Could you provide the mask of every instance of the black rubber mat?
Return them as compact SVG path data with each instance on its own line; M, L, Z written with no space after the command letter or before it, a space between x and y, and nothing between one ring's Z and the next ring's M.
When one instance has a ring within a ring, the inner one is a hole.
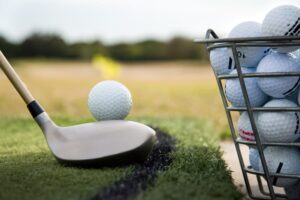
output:
M98 194L91 199L94 200L123 200L135 197L137 195L141 192L145 190L149 184L153 184L158 175L159 172L167 170L172 161L171 153L175 148L175 139L166 133L158 129L155 129L157 134L158 142L153 148L148 157L144 162L136 165L132 173L111 185L105 188Z

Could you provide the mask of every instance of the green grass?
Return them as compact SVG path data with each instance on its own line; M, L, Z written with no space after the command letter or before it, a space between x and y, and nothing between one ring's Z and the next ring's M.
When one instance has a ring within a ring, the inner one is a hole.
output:
M103 188L131 172L132 166L117 168L85 169L66 167L59 165L51 155L44 140L42 133L32 120L27 118L13 117L6 118L0 117L0 199L12 200L19 199L41 200L46 199L89 199ZM161 172L157 180L149 186L148 190L138 196L137 199L242 199L242 197L233 184L230 175L230 173L221 157L220 151L217 145L219 138L214 132L214 124L208 121L195 118L160 118L141 117L133 119L160 128L175 137L177 141L176 150L173 154L173 162L167 171ZM65 125L83 122L89 119L70 119L61 117L54 119L61 125Z

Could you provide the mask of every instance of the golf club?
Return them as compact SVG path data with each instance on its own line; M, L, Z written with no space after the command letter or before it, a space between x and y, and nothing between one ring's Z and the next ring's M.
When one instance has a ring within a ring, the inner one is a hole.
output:
M61 163L69 165L121 165L125 163L131 163L145 159L151 150L156 140L156 132L151 128L138 122L120 120L102 121L77 125L66 127L57 126L34 98L1 51L0 52L0 61L2 69L10 81L27 105L27 107L36 122L42 130L51 151L55 158Z

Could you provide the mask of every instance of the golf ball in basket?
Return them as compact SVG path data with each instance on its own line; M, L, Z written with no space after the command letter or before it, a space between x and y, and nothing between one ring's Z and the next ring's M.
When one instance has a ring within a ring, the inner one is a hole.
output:
M240 79L236 78L234 79L229 79L226 81L225 88L226 97L231 104L236 107L241 107L245 106L244 98L243 95L239 80ZM261 106L268 100L268 96L262 92L262 91L258 86L257 82L257 78L246 78L244 79L249 98L250 102L253 107L257 107ZM256 68L242 68L242 72L245 73L254 73L256 70ZM234 71L229 74L237 74L237 70L234 70Z
M283 98L291 95L296 92L300 82L300 77L296 76L291 76L289 77L270 77L258 78L258 85L264 92L270 96L277 98ZM280 53L272 52L264 57L260 62L257 68L257 72L300 72L300 66L296 59L290 55Z
M256 67L258 63L261 59L268 51L269 47L237 47L237 51L240 64L243 67ZM249 22L244 22L238 25L232 29L228 36L229 38L246 37L259 37L263 36L261 29L261 24L256 22L248 21ZM233 58L233 55L231 49L229 49L230 56Z
M251 141L255 141L255 135L252 128L249 117L248 112L242 112L242 113L239 118L238 123L238 130L239 136L242 140ZM254 116L255 123L257 123L257 113L253 113L253 118Z
M132 100L130 91L122 84L116 81L110 80L106 80L108 81L103 81L95 85L90 92L88 98L88 106L89 110L95 118L97 120L120 120L125 118L129 113L132 106Z
M262 24L262 31L265 35L270 36L299 36L300 34L300 9L297 7L289 5L282 5L284 6L279 6L271 10L265 17ZM276 47L272 49L275 49L276 51L283 52L291 52L295 50L300 47Z
M260 159L259 153L257 149L255 148L249 148L249 161L251 166L254 170L259 171Z
M229 56L229 53L227 48L219 48L211 50L210 55L210 61L213 68L216 74L219 75L229 74L230 72L234 70L235 66L234 65L233 59Z
M300 152L298 148L292 147L284 147L268 146L265 150L264 148L264 153L267 165L268 168L270 173L277 173L299 175L300 173L300 169L299 165L300 161ZM296 184L297 184L298 180L296 179L288 178L276 177L271 179L272 183L277 186L282 187L290 187ZM262 163L260 161L259 166L259 171L263 171Z
M265 142L293 142L297 140L300 135L299 126L299 122L300 112L258 112L257 123L258 132ZM295 103L286 99L273 99L264 105L264 107L277 107L281 108L288 107L299 107Z

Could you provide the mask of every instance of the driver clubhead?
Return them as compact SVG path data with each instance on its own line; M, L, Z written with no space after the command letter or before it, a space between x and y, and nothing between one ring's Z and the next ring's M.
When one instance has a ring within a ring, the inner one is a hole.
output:
M117 120L88 123L67 127L59 127L50 119L46 112L44 112L34 118L42 129L46 138L48 145L56 159L62 164L73 165L91 166L98 165L102 166L111 165L121 165L144 160L151 150L156 141L156 134L153 129L140 123L129 121Z

